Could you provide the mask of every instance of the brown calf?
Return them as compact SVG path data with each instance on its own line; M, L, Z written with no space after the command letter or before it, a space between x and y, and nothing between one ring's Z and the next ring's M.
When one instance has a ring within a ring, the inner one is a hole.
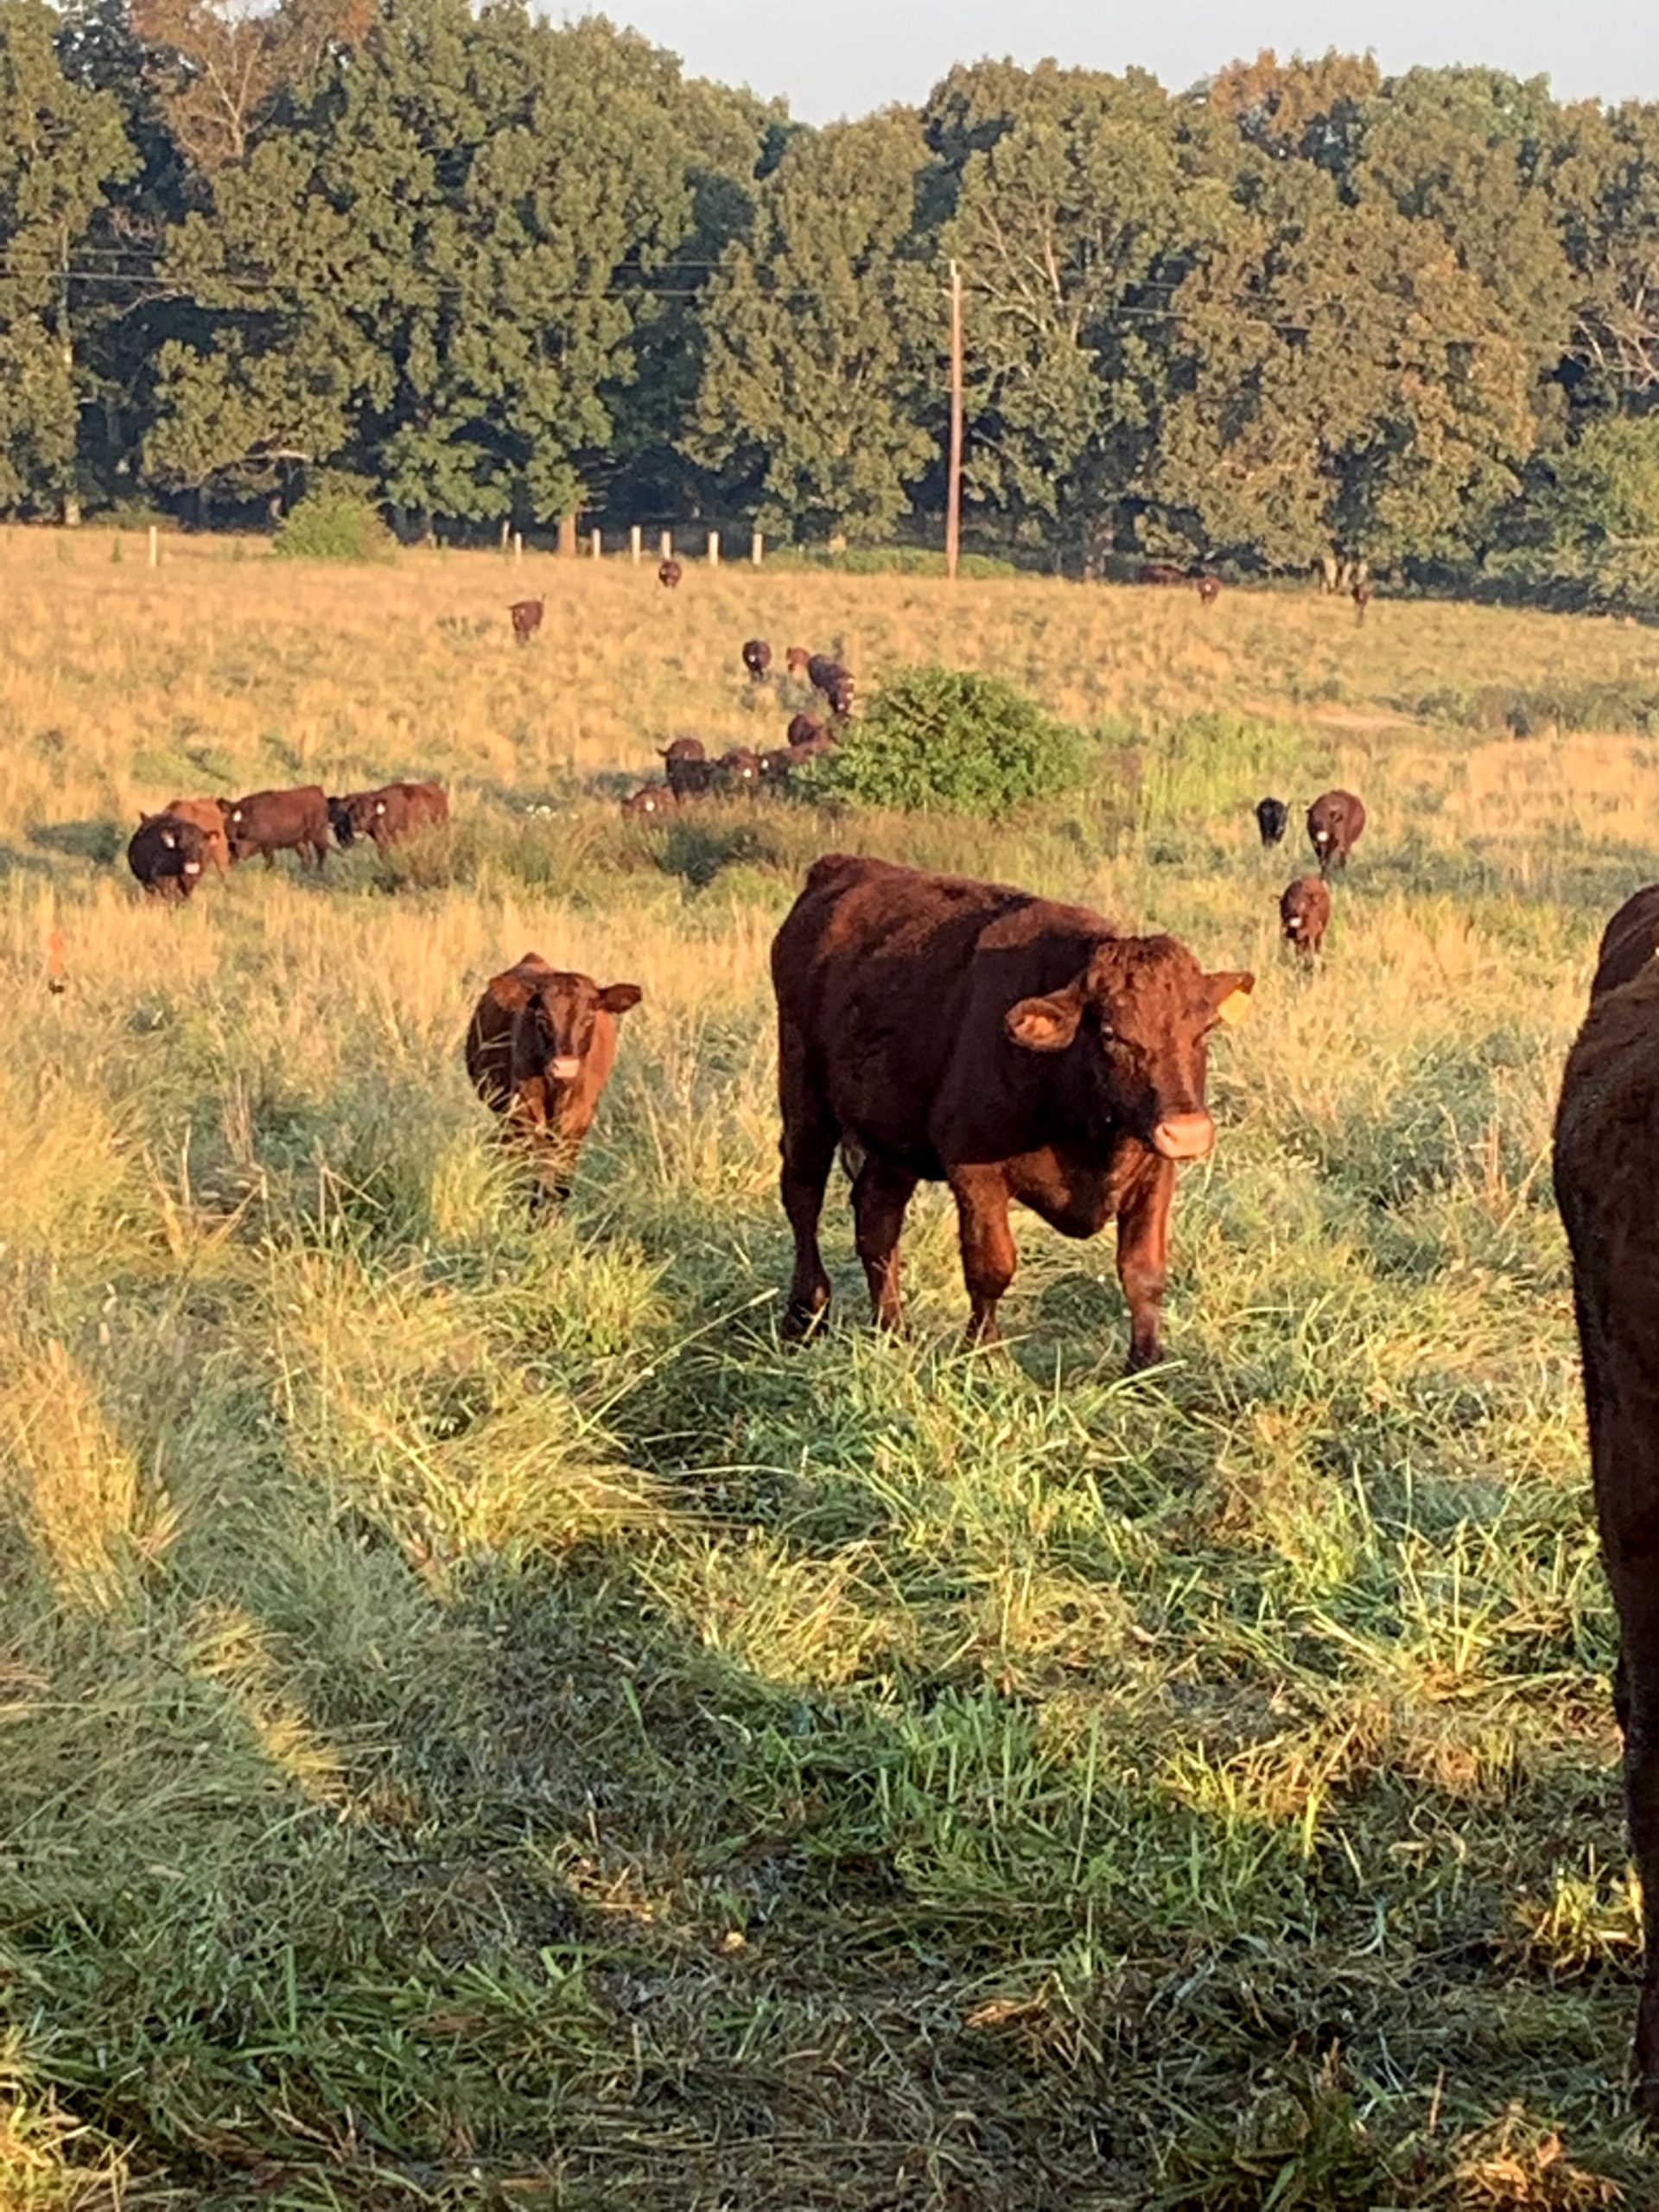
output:
M1332 868L1345 868L1350 853L1365 827L1366 811L1360 799L1350 792L1335 789L1317 798L1309 808L1306 818L1307 832L1319 865L1321 878L1327 878Z
M526 645L541 627L544 613L544 600L534 599L513 603L509 609L515 640L520 645Z
M620 810L625 817L656 817L671 810L679 804L671 788L664 784L646 784L621 801Z
M239 862L263 852L268 868L273 866L276 850L295 849L303 868L308 853L321 869L332 841L328 802L320 785L251 793L234 802L225 817L232 858Z
M1355 607L1357 625L1363 625L1367 609L1374 594L1370 581L1361 578L1356 580L1351 588L1351 597Z
M703 795L711 788L714 777L714 765L708 760L702 741L693 736L677 736L664 748L659 748L659 757L664 760L666 781L676 800Z
M785 664L787 673L792 677L806 675L813 657L807 649L798 646L791 646L786 650Z
M1220 595L1222 587L1219 578L1211 574L1203 574L1197 580L1197 589L1201 603L1207 607L1214 604Z
M1633 2047L1637 2102L1651 2124L1659 2123L1659 965L1649 956L1630 982L1597 990L1566 1065L1554 1131L1554 1186L1569 1243L1594 1492L1602 1554L1620 1628L1613 1702L1622 1733L1627 1820L1642 1882L1645 1965Z
M514 967L492 978L477 1003L468 1028L465 1051L467 1071L481 1099L500 1117L502 1140L526 1156L536 1178L531 1206L567 1197L579 1149L593 1122L616 1056L618 1020L642 999L639 986L626 982L601 988L587 975L555 969L533 952L527 952Z
M1305 876L1292 882L1282 893L1279 902L1282 939L1305 957L1311 958L1319 952L1331 915L1332 903L1329 887L1322 879Z
M853 1191L857 1246L880 1324L900 1325L899 1247L905 1212L918 1180L945 1180L956 1201L973 1341L995 1338L996 1309L1016 1270L1007 1210L1017 1198L1066 1236L1088 1237L1117 1217L1117 1268L1131 1314L1130 1370L1162 1357L1160 1325L1176 1163L1208 1154L1215 1132L1204 1099L1208 1036L1217 1021L1234 1018L1255 980L1246 973L1206 974L1173 938L1123 937L1099 915L1001 887L836 854L818 861L774 942L771 963L779 1012L783 1204L795 1236L796 1258L785 1325L797 1337L811 1329L830 1299L817 1236L827 1179L838 1146L862 1154Z
M752 681L759 683L765 680L771 669L772 657L771 646L766 640L756 639L745 642L741 648L741 658Z
M760 755L750 747L740 747L731 749L713 765L713 779L716 788L728 792L753 793L761 779Z
M658 582L664 588L671 590L678 588L682 580L683 572L682 564L677 559L669 558L661 562L657 571Z
M231 856L226 825L232 802L218 798L192 800L175 797L159 810L163 814L194 823L203 832L207 845L207 858L222 877L228 873ZM141 816L141 823L149 817Z
M385 848L423 831L448 824L449 810L447 793L439 783L403 781L329 801L330 821L337 842L347 846L361 836L370 837L378 848Z

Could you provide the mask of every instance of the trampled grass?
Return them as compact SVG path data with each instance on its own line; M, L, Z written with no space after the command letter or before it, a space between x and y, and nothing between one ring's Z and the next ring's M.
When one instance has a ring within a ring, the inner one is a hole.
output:
M417 555L344 576L213 541L178 543L154 575L103 535L14 534L0 553L0 983L10 1013L0 1107L0 2204L971 2208L1575 2207L1654 2198L1622 2094L1636 1944L1607 1685L1611 1613L1595 1560L1548 1139L1554 1084L1605 913L1659 867L1654 634L1622 623L1377 601L1367 625L1310 596L1161 593L695 569L672 599L631 569ZM835 843L997 874L1182 934L1207 961L1260 971L1253 1015L1216 1053L1217 1157L1182 1185L1166 1369L1129 1382L1109 1242L1069 1247L1025 1220L1007 1357L969 1357L948 1210L924 1192L909 1243L914 1339L870 1337L838 1189L830 1215L841 1319L804 1354L775 1339L788 1243L777 1205L766 944L809 859ZM1097 735L1098 781L1030 819L999 826L715 806L660 831L620 823L613 799L674 731L772 743L788 701L747 685L736 646L752 633L842 651L863 680L930 656L1006 673ZM460 1069L460 1034L477 982L529 947L645 989L566 1215L532 1230ZM341 858L321 883L245 869L178 914L146 907L112 855L135 810L187 790L433 772L452 782L457 821L447 849ZM1274 947L1274 901L1306 849L1260 854L1249 803L1357 788L1371 810L1318 975L1295 974ZM531 588L549 597L542 639L515 652L504 607ZM63 931L67 989L46 989L51 931ZM1481 699L1532 702L1521 736Z

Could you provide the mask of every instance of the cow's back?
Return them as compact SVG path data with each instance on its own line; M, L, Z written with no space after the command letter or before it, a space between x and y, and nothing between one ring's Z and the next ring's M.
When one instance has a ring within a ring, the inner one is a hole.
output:
M1599 942L1597 967L1592 987L1592 1000L1637 979L1654 961L1659 948L1659 885L1649 885L1634 893L1611 917Z
M1002 1027L1007 1009L1020 998L1062 988L1086 964L1094 946L1114 932L1102 917L1002 886L924 873L856 856L834 855L817 861L773 943L772 971L781 1023L804 1049L815 1086L842 1132L931 1174L939 1172L936 1108L964 1084L951 1080L953 1071L968 1070L970 1087L1008 1080L1014 1068Z

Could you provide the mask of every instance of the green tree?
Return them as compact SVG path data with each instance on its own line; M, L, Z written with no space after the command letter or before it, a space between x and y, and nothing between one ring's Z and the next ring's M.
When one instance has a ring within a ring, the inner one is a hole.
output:
M1634 417L1609 415L1587 423L1571 446L1551 459L1548 484L1537 501L1557 574L1586 583L1598 599L1651 605L1659 600L1659 413Z
M1586 400L1601 404L1647 405L1659 394L1659 103L1630 102L1607 111L1591 102L1572 109L1567 116L1551 190L1574 284L1573 355Z
M941 276L916 221L929 159L916 115L898 109L797 137L760 189L752 238L729 245L705 306L707 361L690 451L694 458L751 480L761 526L785 538L814 532L868 542L887 536L937 450L925 413L941 383L945 303Z
M1463 266L1435 225L1412 222L1379 200L1350 208L1315 170L1286 175L1204 260L1174 297L1181 352L1149 481L1164 528L1195 550L1292 569L1333 553L1385 560L1469 557L1495 512L1513 495L1534 442L1533 372L1527 346L1491 295Z
M40 0L0 0L0 508L78 515L77 451L82 388L72 308L74 258L105 197L136 165L115 99L66 75L58 52L59 18Z

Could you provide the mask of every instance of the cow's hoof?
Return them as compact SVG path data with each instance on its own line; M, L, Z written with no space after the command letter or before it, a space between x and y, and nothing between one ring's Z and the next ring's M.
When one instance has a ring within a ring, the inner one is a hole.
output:
M815 1307L791 1304L786 1309L780 1325L780 1337L785 1343L794 1345L805 1344L821 1332L827 1323L829 1306L827 1300Z

